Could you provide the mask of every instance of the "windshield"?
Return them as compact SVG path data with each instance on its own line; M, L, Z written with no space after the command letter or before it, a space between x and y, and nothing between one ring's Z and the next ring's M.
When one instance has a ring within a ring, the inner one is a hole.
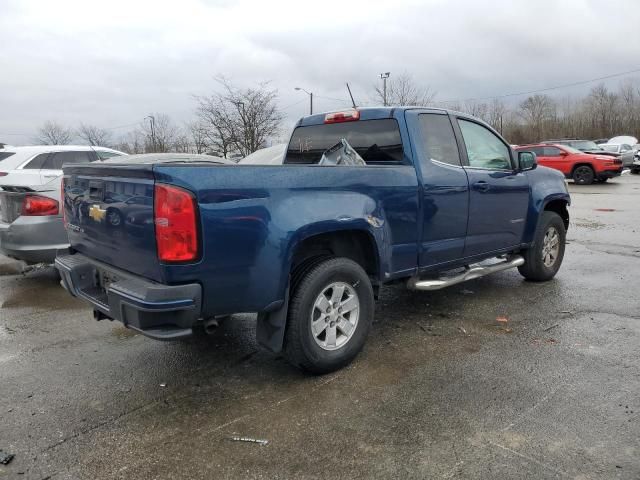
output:
M577 149L582 151L593 150L600 150L601 148L596 143L592 141L581 140L579 141L573 141L571 142L571 146Z
M568 152L574 154L583 154L584 152L576 148L570 146L564 145L563 144L563 149Z
M600 147L604 150L608 152L617 152L619 147L618 145L608 144L604 144Z

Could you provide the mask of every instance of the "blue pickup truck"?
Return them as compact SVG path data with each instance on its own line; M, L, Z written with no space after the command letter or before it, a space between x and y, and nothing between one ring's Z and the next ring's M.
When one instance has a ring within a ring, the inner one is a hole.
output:
M66 290L92 304L95 319L118 319L128 327L155 339L168 340L189 336L219 317L240 312L257 312L257 341L272 352L283 352L290 362L310 372L328 372L348 364L362 348L372 323L375 299L381 285L399 281L416 290L434 290L516 266L529 281L549 281L557 272L563 259L570 198L561 172L537 166L533 152L514 152L503 138L483 122L464 114L438 109L405 107L357 109L303 117L294 128L282 165L235 165L210 157L182 155L143 156L64 168L64 214L71 248L58 253L56 264ZM322 159L339 144L348 146L360 160L360 164L323 163Z

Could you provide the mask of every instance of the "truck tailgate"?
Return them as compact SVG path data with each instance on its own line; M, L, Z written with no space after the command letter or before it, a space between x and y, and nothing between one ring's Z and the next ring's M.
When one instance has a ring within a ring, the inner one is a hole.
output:
M64 210L70 242L73 249L90 257L126 271L157 281L162 281L162 268L157 256L154 223L153 200L154 185L153 166L148 164L126 165L84 165L65 168L64 183Z

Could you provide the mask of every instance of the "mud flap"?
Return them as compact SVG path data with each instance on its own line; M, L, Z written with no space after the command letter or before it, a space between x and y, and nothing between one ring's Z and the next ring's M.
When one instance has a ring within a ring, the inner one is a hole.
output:
M274 353L278 353L282 351L287 320L289 295L289 287L287 287L283 305L277 310L269 312L262 312L258 314L256 330L256 337L257 341L261 346Z

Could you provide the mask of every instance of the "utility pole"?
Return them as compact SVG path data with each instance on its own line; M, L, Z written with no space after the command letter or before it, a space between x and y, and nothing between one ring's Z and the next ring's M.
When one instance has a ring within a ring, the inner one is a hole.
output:
M152 144L152 149L154 153L156 151L156 147L155 126L155 118L152 114L144 118L146 119L147 117L150 121L150 125Z
M385 72L380 74L380 77L383 81L383 105L387 107L387 80L390 76L390 72Z
M313 93L308 91L304 89L299 87L295 87L294 90L298 91L302 91L309 95L310 99L310 115L314 114L313 113Z

